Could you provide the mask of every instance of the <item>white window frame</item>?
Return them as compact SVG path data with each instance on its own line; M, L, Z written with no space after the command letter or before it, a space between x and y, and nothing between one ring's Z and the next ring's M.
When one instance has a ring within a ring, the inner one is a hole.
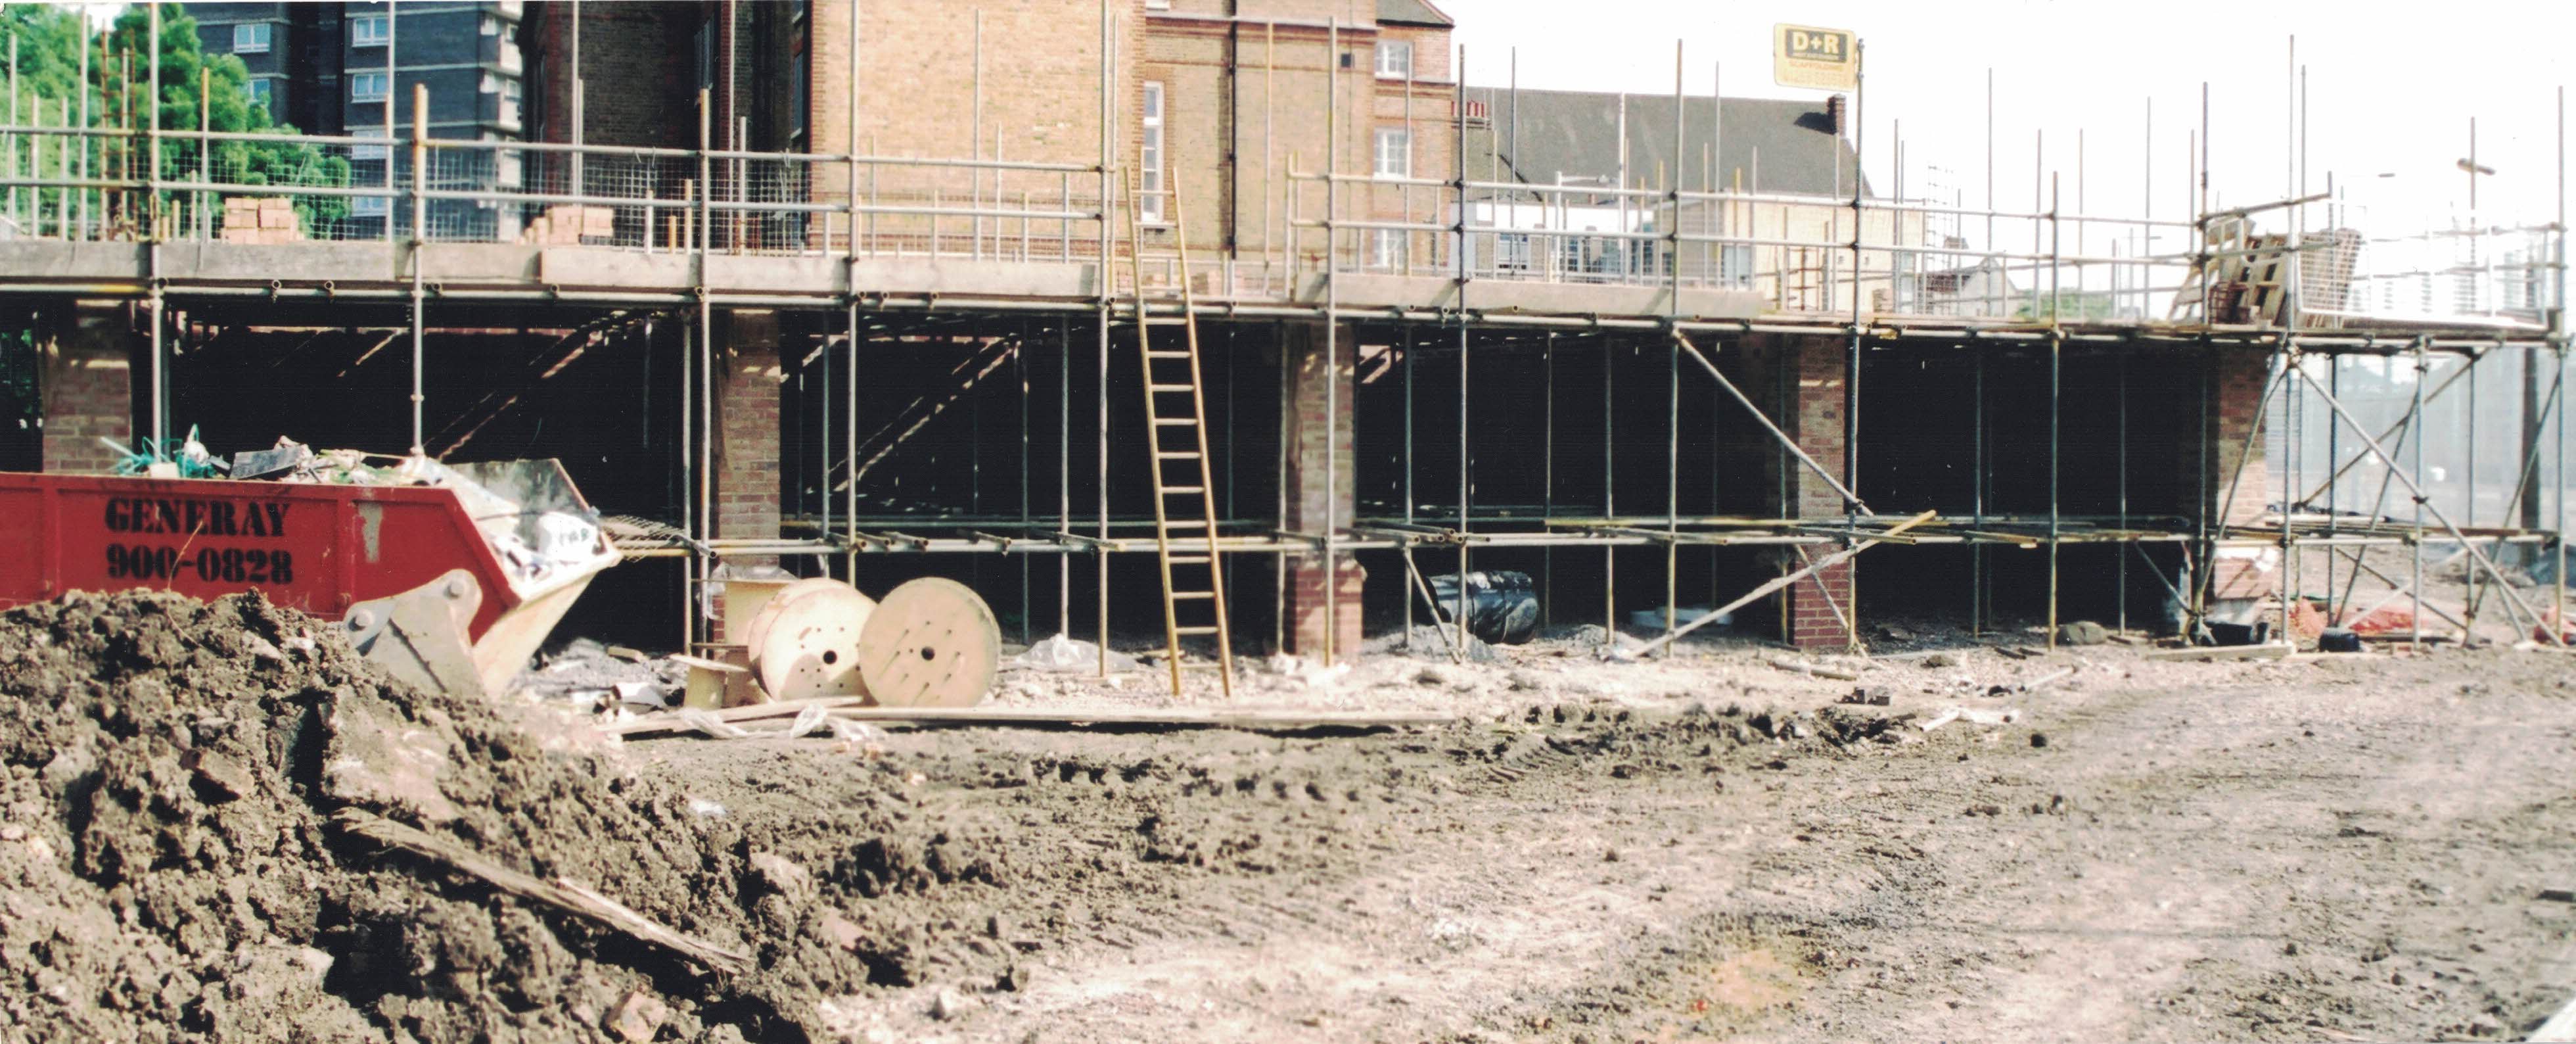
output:
M362 217L388 217L391 209L391 198L381 195L357 195L350 197L350 211L353 216Z
M1409 242L1404 230L1389 229L1370 229L1367 243L1369 252L1367 267L1372 271L1399 272L1404 271Z
M246 81L246 88L253 99L265 106L270 105L273 92L273 82L267 77L253 77Z
M1375 77L1386 79L1412 79L1414 75L1414 44L1408 40L1379 40L1376 45L1374 60Z
M524 150L513 150L497 148L491 150L494 160L494 188L513 190L522 187L524 176ZM506 139L497 132L486 130L477 135L480 141L495 143L517 140L514 138Z
M247 22L234 24L232 54L268 53L273 47L273 25L266 22Z
M1754 274L1754 249L1752 244L1738 243L1720 244L1719 282L1722 286L1738 288L1751 288Z
M1373 134L1372 168L1373 176L1383 178L1410 178L1413 171L1411 131L1402 127L1379 127Z
M480 36L497 37L500 33L500 23L497 18L489 14L480 16L479 23Z
M391 21L388 15L361 15L352 19L350 25L352 47L379 47L388 45L391 40Z
M371 160L380 161L388 158L389 154L387 145L354 145L350 147L349 160ZM387 128L375 125L353 127L352 136L360 138L385 139L389 137Z
M1165 127L1166 94L1164 82L1147 80L1143 83L1140 105L1140 220L1151 225L1165 223L1164 171L1166 142Z
M514 130L522 126L523 118L522 104L523 98L523 89L521 81L513 76L501 80L500 98L496 112L496 122Z
M382 71L353 71L350 75L350 97L353 102L375 102L388 100L391 84L389 74ZM370 94L366 88L371 82L377 88Z

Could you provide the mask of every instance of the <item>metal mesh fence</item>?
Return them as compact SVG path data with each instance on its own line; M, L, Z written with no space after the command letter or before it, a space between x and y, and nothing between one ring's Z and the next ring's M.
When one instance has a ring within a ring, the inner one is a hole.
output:
M1104 199L1098 170L982 158L808 156L387 138L164 134L155 185L151 141L122 132L16 127L0 133L0 237L101 240L201 240L255 244L424 239L429 242L1041 263L1110 261L1119 292L1166 293L1183 282L1206 298L1288 297L1300 279L1320 272L1737 292L1766 312L2146 321L2235 316L2270 322L2289 298L2320 326L2367 318L2542 321L2557 302L2563 235L2554 228L2501 228L2460 217L2414 223L2336 202L2308 202L2193 224L2031 213L1955 212L1892 200L1870 200L1857 215L1846 201L1736 193L1658 193L1590 186L1469 186L1402 179L1273 177L1167 196L1131 238L1126 200ZM1177 206L1192 216L1193 256L1184 267L1167 216Z

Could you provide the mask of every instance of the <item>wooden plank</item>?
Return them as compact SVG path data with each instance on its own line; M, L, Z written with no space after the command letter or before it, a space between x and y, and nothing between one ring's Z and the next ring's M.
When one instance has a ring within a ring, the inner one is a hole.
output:
M820 706L826 709L864 706L869 698L858 696L842 696L747 705L710 712L718 720L730 723L795 717L809 707ZM599 731L606 735L632 737L694 731L694 727L672 714L659 713L603 727Z
M454 841L358 809L350 808L336 812L332 820L339 829L436 862L506 893L580 917L641 942L667 950L721 972L741 974L754 968L752 956L682 934L567 878L550 883L505 866Z
M2139 653L2143 658L2157 660L2226 660L2283 659L2293 654L2293 647L2285 644L2274 643L2258 645L2199 647L2172 649L2146 650Z
M1172 708L1079 710L1003 707L935 708L860 707L831 710L831 717L854 721L940 725L1063 728L1114 726L1191 728L1229 728L1255 731L1324 728L1368 728L1444 724L1462 720L1458 714L1442 711L1334 711L1283 709Z

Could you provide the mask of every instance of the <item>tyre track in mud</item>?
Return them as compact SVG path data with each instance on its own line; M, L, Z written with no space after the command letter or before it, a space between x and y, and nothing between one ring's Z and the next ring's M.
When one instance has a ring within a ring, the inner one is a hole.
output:
M2529 978L2570 926L2526 925L2521 911L2445 912L2406 877L2466 873L2497 851L2511 864L2477 873L2478 898L2498 902L2534 870L2538 839L2576 824L2576 801L2553 800L2536 767L2563 738L2455 736L2419 704L2458 668L2438 665L2355 679L2321 671L2195 687L2113 687L2053 699L2034 725L1920 731L1876 712L1719 709L1653 712L1536 704L1492 722L1327 740L1234 734L897 733L886 756L920 775L898 820L927 835L965 837L1002 871L996 883L949 882L882 898L880 913L930 940L901 976L858 998L854 1033L975 1040L1274 1039L1597 1040L1725 1038L2313 1037L2317 1030L2474 1035L2481 1017L2518 1029L2548 992ZM2474 749L2490 749L2508 782L2493 799L2457 795L2430 817L2378 789L2458 779ZM2461 697L2484 716L2530 714L2534 696ZM2458 945L2463 932L2504 928L2526 940L2477 954ZM942 988L969 998L945 1021L930 1014Z

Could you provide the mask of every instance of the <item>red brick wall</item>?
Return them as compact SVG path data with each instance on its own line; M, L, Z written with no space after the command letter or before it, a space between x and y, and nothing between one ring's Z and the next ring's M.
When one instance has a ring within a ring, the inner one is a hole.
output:
M2272 490L2262 442L2253 438L2261 422L2258 412L2270 369L2270 353L2247 350L2222 350L2217 353L2205 451L2209 454L2213 519L2232 524L2247 524L2263 516ZM2229 483L2241 461L2245 469L2236 481L2233 501L2218 502L2229 495Z
M1846 561L1798 583L1786 593L1789 641L1800 648L1843 647L1852 637L1834 611L1837 605L1847 614L1853 612L1855 562ZM1809 548L1810 555L1821 556L1835 550L1829 547Z
M1844 455L1847 340L1829 337L1751 338L1738 348L1739 385L1769 415L1779 408L1781 383L1787 384L1788 409L1773 420L1813 459L1840 477ZM1799 647L1841 647L1852 637L1834 613L1837 604L1845 615L1854 614L1855 565L1848 562L1796 583L1780 594L1784 636ZM1765 434L1754 452L1772 508L1789 517L1817 520L1842 519L1846 509L1841 496L1823 479L1778 451ZM1827 544L1807 547L1809 557L1820 557L1838 550ZM1781 561L1786 569L1805 567L1793 552ZM1786 484L1786 503L1779 492Z
M2215 357L2207 434L2202 450L2207 456L2211 488L2207 494L2213 523L2248 525L2263 517L2276 486L2269 480L2265 450L2259 435L2261 399L2270 375L2271 357L2269 352L2221 349ZM2224 601L2258 598L2277 593L2277 556L2268 551L2227 550L2210 563L2210 599ZM2188 476L2196 491L2198 474ZM2231 478L2234 482L2233 498L2229 500ZM2236 470L2242 461L2241 478Z
M1326 571L1320 558L1310 556L1293 560L1289 570L1289 652L1315 659L1323 659L1327 628ZM1333 586L1339 590L1339 605L1330 620L1332 659L1338 662L1355 662L1363 638L1361 598L1366 572L1351 556L1344 554L1333 576Z
M584 107L584 140L592 144L695 148L696 140L693 34L709 7L694 3L600 3L581 3L581 75L589 81ZM570 142L572 125L571 3L566 0L543 0L528 5L526 39L532 70L542 74L528 87L542 102L543 122L529 133L535 141Z
M719 326L718 385L715 391L714 505L712 535L721 538L776 538L781 530L779 451L782 432L779 417L783 377L776 312L737 311L725 314ZM722 561L736 569L775 564L774 557L728 557ZM726 640L725 621L718 619L718 640Z
M715 537L777 537L780 524L780 407L783 370L778 352L779 333L776 312L736 310L721 326L720 384L716 391L716 423L720 439L715 451Z
M100 442L102 437L133 446L133 413L132 334L121 310L102 308L63 314L73 325L57 336L58 356L44 368L40 392L44 406L41 469L48 472L104 472L112 469L120 457Z
M1355 463L1353 417L1355 331L1345 327L1339 332L1331 365L1327 364L1325 327L1317 323L1287 326L1282 345L1287 362L1283 434L1290 449L1286 475L1287 513L1281 528L1295 533L1322 534L1330 526L1347 530L1355 507ZM1291 560L1288 601L1292 653L1313 657L1325 656L1328 600L1322 559L1311 555ZM1334 568L1331 653L1336 660L1355 659L1361 635L1361 585L1365 574L1347 553ZM1335 462L1330 470L1326 464L1329 445ZM1328 391L1335 401L1327 408Z

